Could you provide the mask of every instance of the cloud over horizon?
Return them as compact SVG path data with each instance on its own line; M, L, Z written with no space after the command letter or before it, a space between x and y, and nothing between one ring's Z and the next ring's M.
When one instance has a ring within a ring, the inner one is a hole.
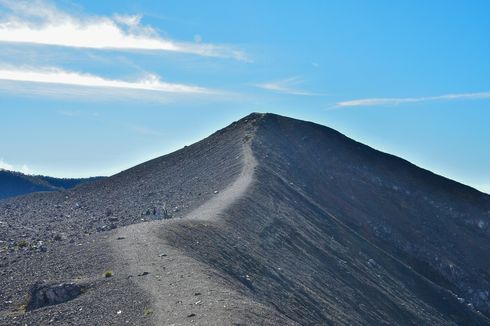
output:
M4 161L3 158L0 158L0 171L2 170L15 171L20 172L24 174L33 174L33 171L25 164L24 164L20 166L15 166Z
M78 17L69 14L44 1L22 1L0 0L0 7L6 8L7 13L0 14L0 42L9 42L97 49L126 50L163 51L185 53L210 57L231 58L242 61L251 61L244 52L228 46L202 43L183 42L161 37L154 28L141 24L142 15L123 15L117 14L112 17L102 16L92 16Z
M490 98L490 92L478 92L476 93L471 93L449 94L437 96L420 97L404 98L369 98L352 100L344 101L336 103L336 107L347 107L370 106L383 106L398 105L402 104L435 101L467 100L473 100Z
M85 74L73 71L68 71L58 68L51 68L37 69L29 67L20 69L9 67L0 67L0 80L4 80L18 82L27 82L79 86L84 87L107 88L124 89L150 91L170 93L203 94L212 94L217 92L207 88L190 85L171 83L161 81L159 76L152 74L145 76L145 78L135 81L127 81L111 79L107 79L100 76L89 74Z

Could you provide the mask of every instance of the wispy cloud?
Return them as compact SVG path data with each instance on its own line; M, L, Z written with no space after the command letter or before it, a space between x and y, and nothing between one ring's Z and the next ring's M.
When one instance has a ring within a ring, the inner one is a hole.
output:
M196 86L170 83L161 81L157 75L150 74L139 80L135 81L128 81L108 79L95 75L69 71L58 68L35 69L31 68L18 69L12 68L4 68L0 67L0 80L5 80L19 82L28 82L54 84L88 87L124 89L174 93L203 94L211 94L216 92L206 88Z
M314 93L302 90L296 87L304 81L300 77L296 77L289 78L271 82L255 84L254 86L267 90L285 94L305 96L318 96L323 94Z
M228 46L202 43L181 42L161 37L155 29L141 24L142 17L138 15L114 15L113 17L99 16L76 17L58 9L53 5L41 0L36 1L0 0L0 5L5 9L6 13L0 15L0 41L84 48L103 49L163 51L179 52L212 57L227 57L245 61L251 61L244 52Z
M33 171L25 164L24 164L20 166L15 166L6 162L1 158L0 159L0 170L18 171L23 173L26 174L33 174Z
M440 101L463 100L472 100L490 98L490 92L480 92L476 93L471 93L449 94L437 96L420 97L404 98L371 98L359 99L339 102L335 105L338 107L346 107L369 106L391 106L403 104L412 103L434 101Z

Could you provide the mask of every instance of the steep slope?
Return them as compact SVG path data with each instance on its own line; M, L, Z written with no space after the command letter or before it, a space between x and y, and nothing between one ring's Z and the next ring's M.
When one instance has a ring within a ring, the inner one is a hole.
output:
M180 248L250 288L256 300L270 304L290 318L302 324L442 324L488 324L488 318L474 316L474 306L488 314L488 257L490 252L488 230L490 197L475 190L420 169L407 162L357 143L326 127L267 114L259 122L252 146L258 165L252 189L221 218L226 223L215 228L177 225L168 237Z
M147 276L135 278L134 283L150 295L154 313L152 321L157 325L191 324L196 322L202 325L225 325L248 324L275 325L296 325L296 323L269 305L256 301L247 288L236 282L227 275L207 264L186 255L160 234L176 225L185 227L201 225L205 228L220 222L220 216L247 192L252 182L256 162L251 152L248 142L244 142L240 159L243 167L235 180L224 189L180 219L142 223L120 229L112 238L113 251L120 254L122 264L115 266L116 273L127 273ZM199 245L200 237L192 238L193 245Z
M490 196L418 168L403 160L374 150L323 126L269 114L252 114L196 144L128 170L112 177L62 192L34 194L0 202L0 223L3 248L0 253L0 324L46 323L54 319L64 324L179 324L280 324L321 325L325 324L488 325L489 301L489 242ZM74 282L88 287L88 291L68 302L23 313L18 307L26 299L31 285L41 280L51 283ZM114 277L104 278L103 271L113 269Z
M449 286L480 309L489 312L490 260L483 257L490 257L490 196L458 183L417 167L399 158L379 152L353 141L333 130L325 127L269 115L259 137L256 152L265 158L264 166L295 184L296 191L309 197L323 209L332 214L363 237L399 258L418 272L441 286Z
M79 184L96 180L97 178L90 178L68 179L48 177L44 176L26 175L22 173L5 170L0 170L0 200L7 198L26 194L34 192L47 191L55 191L72 188Z
M137 286L139 278L127 264L126 254L114 249L123 248L125 240L115 236L121 226L152 220L164 223L172 218L177 220L218 194L229 185L240 175L243 163L241 158L243 142L250 138L254 130L253 119L243 119L199 142L168 155L142 164L112 177L62 192L37 193L0 202L0 256L0 324L46 323L61 315L65 324L79 324L80 320L90 321L94 325L120 324L121 320L127 321L131 324L147 324L154 314L144 313L150 309L151 296L147 295ZM23 306L28 298L29 290L33 284L43 280L48 283L85 282L90 290L78 298L63 304L23 313ZM115 276L107 279L103 277L105 270L115 270ZM161 257L148 256L157 264L161 262ZM119 318L113 318L119 309L125 313ZM180 317L186 320L188 313L183 313ZM153 241L150 237L141 241Z

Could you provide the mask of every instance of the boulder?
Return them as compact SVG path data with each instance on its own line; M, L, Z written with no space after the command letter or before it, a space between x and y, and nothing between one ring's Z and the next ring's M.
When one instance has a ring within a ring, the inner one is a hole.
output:
M28 311L38 309L47 306L59 304L72 300L79 296L82 292L82 287L75 283L48 284L38 283L31 287L30 294L30 299L27 308Z

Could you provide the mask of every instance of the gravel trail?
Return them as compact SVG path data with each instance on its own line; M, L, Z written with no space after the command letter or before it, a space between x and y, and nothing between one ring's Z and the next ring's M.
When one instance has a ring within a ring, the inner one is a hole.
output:
M234 182L225 189L182 218L142 223L122 228L116 233L110 242L120 258L120 265L115 268L115 273L127 273L134 283L151 296L153 303L145 312L155 325L186 325L190 324L209 325L227 325L238 324L255 319L252 315L263 316L278 314L269 307L253 301L243 293L237 290L223 277L210 267L186 255L168 243L162 234L171 224L202 223L204 228L209 223L219 223L219 214L225 210L245 193L253 180L254 169L257 163L248 144L243 144L242 172Z

